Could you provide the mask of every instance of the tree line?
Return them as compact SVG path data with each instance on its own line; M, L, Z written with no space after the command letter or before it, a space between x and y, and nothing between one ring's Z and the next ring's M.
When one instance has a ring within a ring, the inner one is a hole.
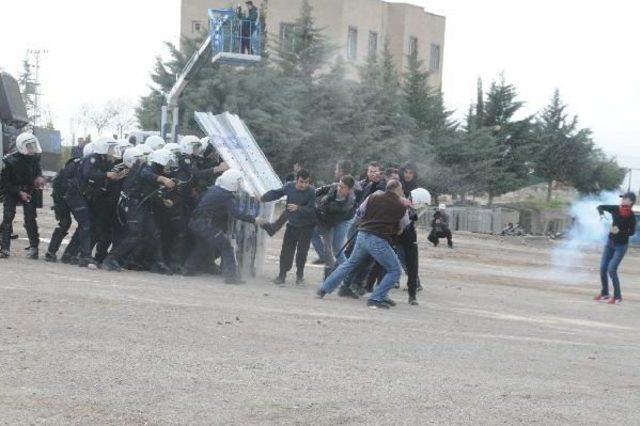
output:
M428 85L429 74L421 60L415 55L409 56L406 70L397 70L386 42L379 54L370 56L358 68L359 81L347 79L347 65L341 57L334 60L336 48L316 25L310 5L305 0L287 46L271 41L259 65L243 68L218 65L203 68L184 93L180 101L181 134L202 134L194 119L194 111L229 112L238 114L248 125L277 172L284 174L290 170L293 162L301 160L319 181L330 181L334 163L340 159L351 159L357 170L363 170L368 162L375 161L398 166L409 160L417 166L424 185L435 194L473 195L488 194L490 204L496 196L539 182L547 182L550 200L553 181L572 185L583 193L594 193L619 187L626 171L595 145L590 129L580 127L577 118L570 115L557 89L546 107L536 115L522 117L523 101L519 99L517 89L500 74L486 91L478 79L477 99L470 107L464 122L455 121L445 105L442 93ZM180 71L203 39L185 39L181 50L171 43L166 43L172 59L164 62L158 57L151 78L154 84L149 95L142 98L136 111L140 124L147 130L159 130L161 105Z

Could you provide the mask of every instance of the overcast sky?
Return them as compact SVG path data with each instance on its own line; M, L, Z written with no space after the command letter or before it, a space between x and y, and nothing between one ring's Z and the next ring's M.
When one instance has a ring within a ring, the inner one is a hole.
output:
M638 9L632 1L614 0L603 2L571 0L514 1L510 0L412 0L433 12L447 17L446 40L444 51L444 91L447 104L463 116L474 96L477 76L483 77L486 87L503 70L508 80L517 86L529 112L533 113L544 106L557 87L573 112L578 114L583 125L594 129L596 142L626 166L640 168L639 140L640 136L640 57L637 44L640 40L640 27L637 23ZM0 66L14 75L18 75L26 50L30 48L47 49L41 71L42 77L43 105L51 108L56 126L67 136L70 132L70 121L83 103L100 103L113 98L126 98L135 101L148 91L149 75L156 55L164 53L162 41L177 41L179 30L179 0L112 0L108 2L88 0L3 0L1 5L0 44Z

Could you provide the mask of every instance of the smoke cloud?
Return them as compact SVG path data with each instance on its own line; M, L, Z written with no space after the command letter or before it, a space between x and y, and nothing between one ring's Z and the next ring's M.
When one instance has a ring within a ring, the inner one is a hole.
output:
M585 255L587 251L597 250L603 246L606 240L611 222L611 217L605 213L605 219L601 220L596 209L599 204L619 204L620 200L618 192L604 192L596 196L584 197L573 203L570 209L570 213L574 221L561 244L552 251L552 263L554 270L554 275L557 280L572 283L585 282L589 277L584 270L585 266L593 267L598 265L585 265Z

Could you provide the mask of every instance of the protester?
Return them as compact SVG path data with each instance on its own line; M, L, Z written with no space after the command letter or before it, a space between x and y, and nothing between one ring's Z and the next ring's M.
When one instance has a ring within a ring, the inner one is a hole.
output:
M355 213L355 193L361 191L359 183L355 181L351 190L354 202L350 212L346 215L346 219L337 223L333 227L332 249L334 256L340 251L345 243L347 231L351 225L353 217ZM312 245L319 258L313 262L316 266L325 264L324 257L325 246L317 226L312 237ZM334 183L339 183L343 177L351 174L352 164L351 160L341 160L336 163L334 174ZM316 196L324 195L324 189L320 187L316 192ZM323 188L330 188L329 185Z
M296 285L304 285L304 270L312 235L315 225L315 188L310 185L311 176L305 169L297 171L296 181L287 183L281 189L269 191L262 196L261 201L266 202L274 201L286 196L286 214L287 224L283 240L280 258L280 270L278 275L274 280L274 284L285 285L286 275L293 265L294 253L296 258Z
M602 219L606 211L612 216L612 223L605 247L603 253L600 268L601 286L601 291L599 295L594 298L598 301L606 301L611 304L618 304L622 302L622 298L620 282L617 271L627 251L630 237L636 234L636 219L632 208L636 201L636 196L633 192L629 192L621 196L621 202L619 206L613 205L601 205L596 208ZM611 279L614 291L613 298L610 297L608 281L609 276Z
M355 205L355 195L353 192L355 181L352 176L348 175L340 178L338 183L323 187L316 190L316 197L320 197L316 205L317 220L318 224L316 230L323 243L322 250L323 262L328 268L332 268L335 263L335 258L344 243L345 233L345 226L353 214L353 210Z
M380 284L367 300L367 305L372 308L387 309L396 303L388 298L388 293L393 286L400 278L402 269L397 256L391 245L392 239L400 233L409 223L407 209L411 203L403 197L403 191L401 183L396 180L392 180L387 183L385 192L377 192L368 197L358 209L357 215L359 219L358 234L353 252L347 261L339 266L324 282L316 294L321 298L330 293L366 258L370 256L382 265L386 273Z

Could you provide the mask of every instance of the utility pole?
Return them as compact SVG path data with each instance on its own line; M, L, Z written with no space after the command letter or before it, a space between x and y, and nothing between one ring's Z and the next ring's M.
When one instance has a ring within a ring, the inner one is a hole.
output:
M627 168L629 176L627 192L631 192L632 186L632 179L633 171L640 171L640 168ZM640 194L640 189L639 192Z
M41 57L49 51L42 49L28 49L25 61L25 73L21 82L23 86L23 95L27 101L26 103L30 113L33 122L32 125L37 126L40 116L40 78ZM31 70L33 70L33 74L31 74Z

